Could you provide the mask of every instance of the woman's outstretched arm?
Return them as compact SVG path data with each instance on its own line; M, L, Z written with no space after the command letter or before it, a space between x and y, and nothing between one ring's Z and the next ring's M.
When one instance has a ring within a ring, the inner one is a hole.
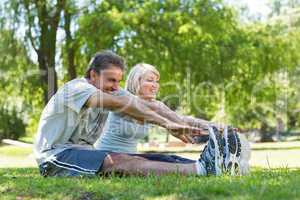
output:
M158 113L162 116L169 120L174 122L177 123L194 127L202 128L200 129L207 130L208 125L209 126L214 126L219 129L223 129L225 125L224 124L216 123L202 119L189 116L181 115L172 110L167 106L163 103L159 101L151 101L153 102L148 102L147 105Z

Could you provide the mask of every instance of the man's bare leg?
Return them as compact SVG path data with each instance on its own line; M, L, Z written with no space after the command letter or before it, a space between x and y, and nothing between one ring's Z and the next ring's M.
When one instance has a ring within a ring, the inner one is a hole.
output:
M124 174L129 175L141 175L146 176L151 174L158 175L163 175L167 174L178 173L184 175L196 175L197 173L196 163L186 164L182 164L163 162L155 161L151 161L141 157L126 155L128 154L113 153L106 157L103 164L102 171L104 173L108 173L115 172Z
M113 153L106 157L103 164L101 172L106 173L115 172L130 175L142 175L146 176L150 174L161 175L173 173L178 173L184 175L206 175L210 174L217 175L222 175L223 152L222 139L217 130L216 132L213 127L208 127L209 131L209 141L205 148L201 154L199 159L194 163L188 164L172 163L157 161L151 161L144 158L138 156L134 156L120 153Z

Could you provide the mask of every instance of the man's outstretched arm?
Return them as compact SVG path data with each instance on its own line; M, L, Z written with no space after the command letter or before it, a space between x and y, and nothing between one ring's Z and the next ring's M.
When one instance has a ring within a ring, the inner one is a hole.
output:
M138 99L136 97L127 95L117 96L102 92L103 91L98 91L89 98L86 104L86 106L91 107L99 107L110 110L123 113L128 115L140 121L147 121L158 125L163 126L169 122L170 121L154 112L142 103L140 103Z
M174 136L177 137L185 142L189 142L190 140L184 136L189 135L200 135L202 131L198 128L189 126L190 125L180 123L170 120L163 116L155 110L150 107L147 103L139 98L132 95L128 95L116 96L102 92L103 91L98 91L93 95L89 98L86 104L89 107L100 107L119 112L123 113L130 116L135 119L142 121L146 121L151 123L156 124L167 129L171 131Z

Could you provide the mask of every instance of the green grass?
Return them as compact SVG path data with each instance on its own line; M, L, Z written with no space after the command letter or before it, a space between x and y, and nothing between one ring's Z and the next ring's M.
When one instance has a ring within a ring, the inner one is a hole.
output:
M26 143L32 144L34 141L34 137L30 135L26 136L25 136L18 139L20 141Z
M228 176L214 177L184 177L177 175L172 175L161 177L151 176L153 177L111 177L105 178L101 177L87 178L89 177L77 178L43 178L39 176L37 169L33 168L25 168L21 169L0 169L0 193L1 199L61 199L65 200L72 199L126 199L130 200L143 199L273 199L299 199L300 193L300 170L289 170L285 169L275 170L269 170L255 169L251 175L243 177L232 177Z
M0 155L11 156L27 156L32 153L32 148L28 147L21 147L9 145L0 145Z

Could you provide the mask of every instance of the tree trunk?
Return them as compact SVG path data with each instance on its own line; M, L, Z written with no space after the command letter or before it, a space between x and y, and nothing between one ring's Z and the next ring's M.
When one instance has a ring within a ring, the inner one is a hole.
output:
M260 137L260 142L274 142L273 138L274 132L274 130L273 130L269 127L267 123L263 122L261 126L260 132L261 138Z
M275 120L277 121L276 132L276 138L278 142L281 138L281 134L284 130L284 121L279 117Z
M49 66L49 62L46 61L49 59L47 59L42 50L39 50L38 56L38 60L40 75L41 85L43 92L43 96L45 104L46 104L55 93L57 90L57 74L54 66L50 67L47 66Z
M69 80L75 79L77 75L76 73L75 62L74 64L75 56L75 49L76 49L75 45L74 40L72 37L70 27L72 15L68 8L65 8L64 13L64 18L65 22L64 27L66 35L66 49L65 53L67 54L67 62L68 68L67 66L68 72L68 76Z
M56 43L58 26L60 19L61 12L64 6L64 0L58 0L54 8L55 10L53 16L53 10L47 10L46 2L36 2L35 5L37 12L38 22L40 30L40 33L38 37L38 46L35 45L32 40L32 44L37 52L38 57L38 61L40 73L41 84L43 91L44 100L45 104L47 103L57 90L57 74L55 68ZM31 26L34 24L31 20Z

